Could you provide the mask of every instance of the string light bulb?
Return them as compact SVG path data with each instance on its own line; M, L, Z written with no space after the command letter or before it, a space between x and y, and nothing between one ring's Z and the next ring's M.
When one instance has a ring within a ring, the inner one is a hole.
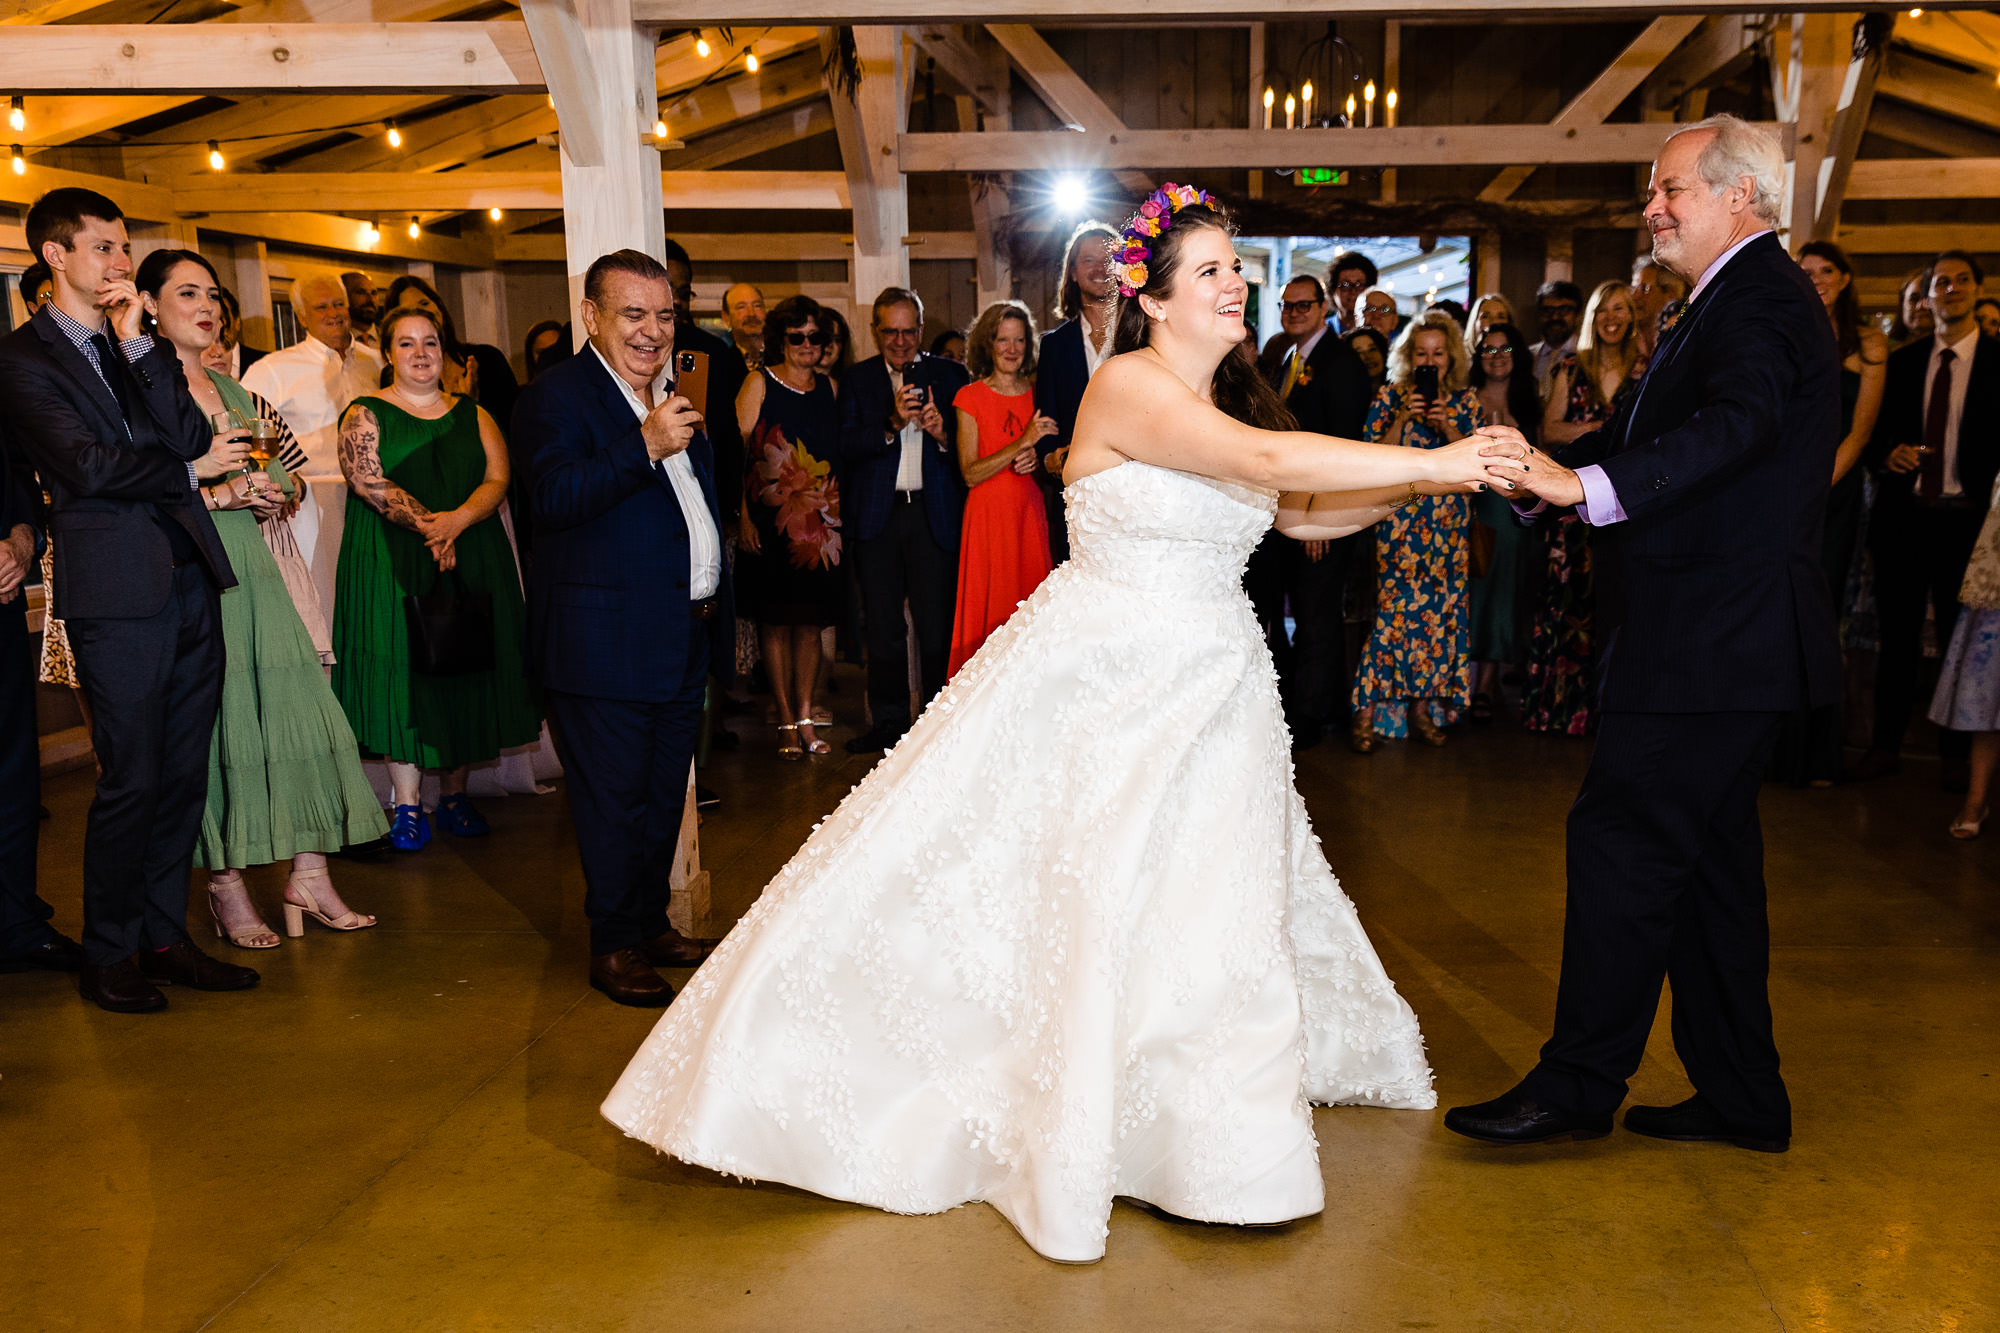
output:
M760 65L759 59L753 51L746 55L745 66L748 73L754 73L758 72Z
M706 59L712 54L712 47L705 37L698 36L694 45L695 52L699 58Z
M498 223L504 218L504 210L498 206L494 206L488 209L488 215L491 221Z
M27 124L23 97L17 94L11 97L9 106L8 121L9 128L16 133L25 131Z
M26 170L26 164L22 146L18 144L13 144L10 150L11 167L15 175L24 175Z
M665 141L669 136L669 129L664 117L657 117L653 129L654 138L658 141Z
M420 238L421 234L421 230L418 217L413 214L407 228L407 234L411 240L416 240Z
M365 220L360 223L359 235L360 243L365 247L373 247L380 239L379 232L373 222Z
M212 139L207 142L207 163L212 171L220 172L225 169L226 162L217 140Z
M386 127L386 138L389 146L393 149L399 149L403 143L403 138L398 127L394 121L388 121Z

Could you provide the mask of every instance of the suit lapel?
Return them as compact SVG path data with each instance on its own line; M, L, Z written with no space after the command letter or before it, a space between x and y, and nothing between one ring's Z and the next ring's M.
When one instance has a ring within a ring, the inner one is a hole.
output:
M97 406L107 425L114 427L116 437L131 441L130 428L123 411L105 380L92 367L87 359L50 315L38 311L33 323L53 360L76 384L86 398ZM107 375L121 373L120 367L115 364L106 368Z

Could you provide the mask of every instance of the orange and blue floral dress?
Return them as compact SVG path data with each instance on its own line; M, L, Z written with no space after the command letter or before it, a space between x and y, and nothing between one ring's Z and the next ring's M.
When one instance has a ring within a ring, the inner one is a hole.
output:
M842 552L838 486L828 461L839 432L839 410L831 380L819 374L810 392L795 390L766 369L758 370L765 380L765 395L756 425L746 440L744 508L756 530L760 550L742 552L735 570L739 614L762 625L831 626L844 619L846 581L839 568Z
M1398 508L1376 525L1377 603L1374 625L1362 648L1351 697L1358 719L1369 709L1376 734L1390 739L1407 735L1407 708L1414 700L1431 709L1432 719L1441 725L1471 700L1469 565L1470 503L1466 495L1420 497L1415 504ZM1379 442L1391 433L1396 416L1413 396L1410 386L1390 382L1379 391L1364 427L1364 439ZM1445 399L1449 423L1463 435L1472 433L1481 423L1481 411L1475 391L1463 389ZM1426 422L1412 419L1402 437L1406 447L1441 448L1447 440Z

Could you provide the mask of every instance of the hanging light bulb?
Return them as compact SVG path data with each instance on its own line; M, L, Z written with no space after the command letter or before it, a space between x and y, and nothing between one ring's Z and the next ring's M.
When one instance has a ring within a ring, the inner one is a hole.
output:
M212 139L207 142L207 161L211 170L219 172L225 170L226 162L217 140Z
M364 220L360 223L359 234L360 243L365 247L372 247L379 239L379 232L372 222Z
M394 121L388 121L386 127L386 136L388 144L392 149L399 149L402 145L403 139L399 129Z
M659 141L665 141L669 136L669 129L664 117L657 117L653 129L654 138Z
M22 145L13 144L10 151L11 166L15 175L25 175L26 165Z
M18 133L26 130L26 120L23 97L19 94L11 96L8 117L8 125L11 130Z
M748 73L756 73L760 67L760 63L758 58L754 52L750 52L746 56L745 66Z
M407 233L410 239L415 240L420 238L421 232L419 221L417 217L413 215L407 227Z
M697 36L694 49L698 57L705 59L711 55L712 49L710 44L705 37Z
M502 208L495 206L488 209L488 215L491 221L498 223L503 219L504 213Z

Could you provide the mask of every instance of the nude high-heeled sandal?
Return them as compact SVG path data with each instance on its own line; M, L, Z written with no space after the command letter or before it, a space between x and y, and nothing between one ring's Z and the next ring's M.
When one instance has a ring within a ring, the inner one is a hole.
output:
M820 755L831 753L831 747L829 743L815 736L807 737L804 732L809 728L816 728L819 724L811 717L800 719L796 725L801 737L801 746L805 754Z
M234 879L222 880L211 874L208 885L209 905L217 939L225 938L236 947L247 949L268 949L280 947L281 941L276 932L263 922L248 894L247 887L240 874L233 873ZM241 892L245 906L249 907L255 926L240 930L231 929L225 923L218 899L218 890Z
M310 870L296 871L288 878L287 888L305 900L303 905L292 903L288 897L285 904L286 933L295 939L304 935L304 917L310 916L327 928L339 931L353 931L376 926L378 918L349 910L338 918L329 917L319 906L315 896L299 881L306 877L316 877L331 882L330 874L323 867Z

